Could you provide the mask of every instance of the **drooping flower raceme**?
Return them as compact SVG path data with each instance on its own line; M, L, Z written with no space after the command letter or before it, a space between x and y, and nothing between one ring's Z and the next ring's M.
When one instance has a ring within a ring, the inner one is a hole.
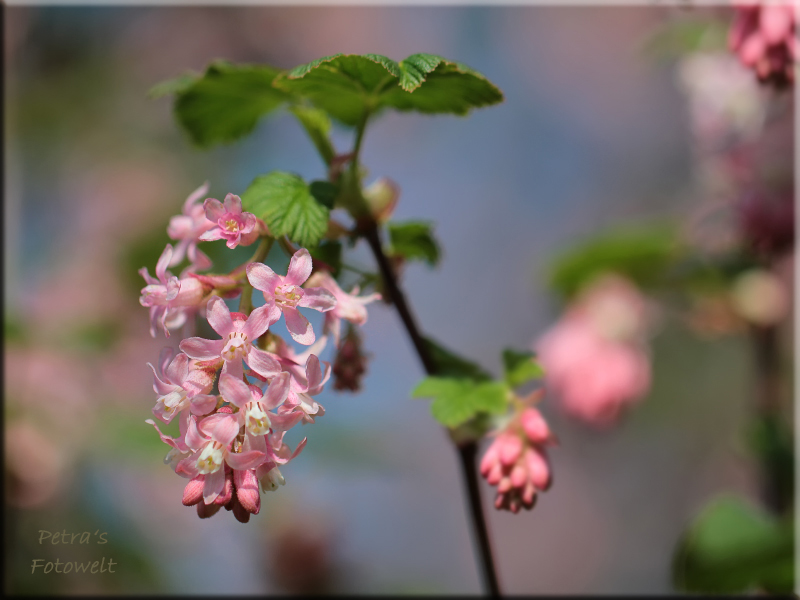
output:
M269 325L277 322L283 313L290 336L297 342L306 345L312 344L316 338L310 323L299 311L300 306L324 312L332 310L337 304L336 298L327 290L320 287L301 288L312 272L312 259L307 249L299 249L292 257L286 276L280 276L267 266L261 263L252 263L247 266L247 277L252 286L263 293L266 305L269 309Z
M556 443L543 416L536 408L529 406L517 411L506 427L495 434L496 436L481 460L480 471L489 484L497 487L495 508L518 513L521 507L529 510L535 505L538 491L546 491L552 483L551 469L545 447Z
M545 383L560 396L562 408L570 415L598 427L612 425L625 408L640 399L650 387L650 365L645 343L653 313L634 286L618 276L607 276L590 285L576 302L570 306L560 320L535 343L534 347L545 370Z

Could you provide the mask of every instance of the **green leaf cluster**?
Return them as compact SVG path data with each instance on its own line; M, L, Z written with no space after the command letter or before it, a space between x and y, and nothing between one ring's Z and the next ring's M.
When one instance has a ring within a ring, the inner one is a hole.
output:
M279 88L306 98L315 106L324 110L332 117L345 125L358 126L370 114L389 108L404 111L414 111L431 114L442 113L465 115L472 109L497 103L503 100L502 92L481 74L465 65L430 54L415 54L398 63L387 57L375 54L355 55L338 54L319 59L307 64L299 66L277 78L275 85Z
M690 527L679 544L673 560L673 575L675 587L683 591L706 593L735 593L760 589L772 593L791 592L794 584L794 536L792 523L779 521L735 497L723 497L708 506Z
M461 357L429 338L425 340L436 368L437 376L426 377L412 392L412 398L432 397L431 412L435 419L448 428L455 428L481 416L502 414L507 410L508 404L513 395L512 388L542 376L543 372L541 368L533 359L532 353L522 352L506 349L503 354L505 369L505 381L495 381L482 368L468 360Z
M390 242L389 254L401 257L408 261L420 260L432 267L439 263L440 251L439 245L433 235L433 223L417 221L409 221L407 222L390 222L387 226Z

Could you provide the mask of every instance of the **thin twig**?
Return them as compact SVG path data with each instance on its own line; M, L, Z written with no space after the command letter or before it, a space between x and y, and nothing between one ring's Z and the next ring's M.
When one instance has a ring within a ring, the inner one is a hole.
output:
M481 500L479 481L476 468L477 450L477 442L469 441L458 446L459 456L467 492L468 506L479 551L485 588L492 597L499 597L500 591ZM362 223L362 231L369 244L378 265L391 299L398 312L425 370L428 375L435 375L437 371L436 364L417 326L405 297L399 286L393 269L383 249L378 228L374 221Z

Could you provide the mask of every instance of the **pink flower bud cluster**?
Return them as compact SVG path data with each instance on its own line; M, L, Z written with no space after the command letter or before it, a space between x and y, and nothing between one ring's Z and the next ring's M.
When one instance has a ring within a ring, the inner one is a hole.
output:
M653 311L633 284L619 276L607 275L590 284L555 325L541 337L535 345L539 360L544 368L546 385L560 396L562 408L570 415L596 427L605 427L614 423L626 407L639 400L650 387L650 363L646 348L646 339L653 320Z
M309 285L313 259L305 248L293 253L286 276L278 275L262 262L250 262L226 274L197 274L195 270L211 268L211 260L197 248L197 242L224 239L228 248L250 244L269 233L263 223L250 213L243 212L240 199L229 193L224 204L209 197L201 208L198 202L207 189L203 185L186 200L182 214L171 219L168 234L179 243L174 248L168 244L157 263L155 279L144 268L140 271L147 283L139 302L150 309L151 335L160 328L168 338L170 329L193 324L196 316L204 316L220 339L182 336L177 355L173 348L164 348L153 371L157 401L151 412L163 423L178 422L179 436L164 435L153 420L148 420L170 449L165 460L177 474L189 480L184 490L183 505L196 506L199 517L208 518L224 507L243 523L261 510L260 491L274 491L286 482L280 469L298 455L306 444L305 438L292 450L283 438L298 423L312 423L326 411L315 399L331 375L331 366L318 360L328 335L317 340L309 320L297 309L306 308L334 315L325 322L326 335L335 327L337 336L340 318L359 324L367 320L363 305L374 298L358 298L342 291L331 277L317 276L318 286ZM248 313L230 311L223 298L238 297L247 283L263 294L264 304ZM283 318L293 341L312 347L300 355L269 329ZM191 262L178 279L166 269L181 262L185 256Z
M551 469L545 446L555 444L555 439L542 415L536 408L526 407L517 413L507 427L500 432L485 453L480 464L480 472L490 485L496 486L497 492L495 507L499 510L508 510L516 514L522 508L529 510L535 505L538 491L546 491L552 483Z
M729 34L729 45L745 66L754 70L760 82L782 87L794 84L794 63L798 54L798 41L795 36L795 8L792 3L782 4L775 3L763 4L748 3L736 6L734 21Z

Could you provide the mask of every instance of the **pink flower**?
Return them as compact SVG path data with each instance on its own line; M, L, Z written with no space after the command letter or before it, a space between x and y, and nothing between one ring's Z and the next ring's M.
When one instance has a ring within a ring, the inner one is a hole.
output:
M195 311L203 302L209 290L197 278L189 277L180 280L166 270L171 260L173 251L172 246L167 244L156 266L156 278L151 277L147 268L143 267L139 272L148 284L141 290L140 305L150 308L150 330L151 336L155 337L157 325L160 325L166 336L169 337L169 330L179 327L185 323L189 314Z
M166 423L170 423L174 417L188 407L192 414L203 415L212 411L216 404L216 396L207 395L213 384L213 373L208 369L197 368L196 361L190 361L187 355L181 353L169 362L174 352L172 348L164 348L160 355L158 363L158 370L149 363L154 375L154 391L160 396L153 410L155 416Z
M200 200L208 192L208 183L206 182L189 196L184 203L182 214L171 218L167 231L170 238L179 241L175 246L173 255L169 265L173 267L179 264L187 254L191 263L189 269L194 270L204 270L210 268L212 264L210 258L197 248L197 242L201 236L215 226L214 222L208 219L203 205Z
M383 298L378 292L362 297L357 296L359 289L357 285L350 294L343 291L332 276L326 272L318 271L309 278L307 284L311 286L318 286L330 292L336 300L336 305L325 313L324 317L323 332L332 334L335 346L338 346L341 332L341 319L346 320L355 325L362 326L367 320L367 312L365 305Z
M271 356L254 345L257 339L268 330L268 307L260 307L252 311L249 317L239 313L231 313L223 300L215 295L207 304L207 316L209 324L223 338L219 340L208 340L197 337L188 338L180 342L180 349L190 357L202 361L224 361L223 370L239 378L243 375L242 358L257 373L268 379L277 376L281 371L280 363Z
M302 411L304 423L314 423L317 416L325 415L324 407L315 401L312 397L320 393L331 374L331 366L325 362L325 372L322 371L318 357L314 355L310 355L305 365L305 375L293 371L288 398L277 412L287 412Z
M595 283L537 343L538 358L544 368L546 384L557 392L567 413L597 427L604 427L614 423L624 408L639 400L650 387L650 365L643 341L650 317L643 299L633 286L620 278L604 278Z
M224 372L220 377L219 385L220 393L224 399L240 409L236 414L240 425L245 427L247 433L254 436L263 436L272 430L277 431L284 431L289 429L301 420L302 414L296 415L276 414L268 412L281 406L287 398L290 390L290 374L282 373L273 378L267 390L262 394L258 387L246 384L240 379Z
M489 484L498 487L494 507L517 513L521 508L530 509L535 505L537 491L546 491L552 483L551 468L544 446L553 443L554 439L545 421L537 409L528 406L516 415L505 429L499 433L482 458L480 465L480 471Z
M264 461L265 453L255 451L233 452L230 447L239 432L239 425L237 417L231 414L218 413L203 419L198 425L196 417L191 416L185 439L186 446L192 450L193 454L178 465L178 471L193 479L204 474L203 497L205 504L212 504L224 490L226 479L224 465L226 464L235 470L247 470L255 468Z
M307 249L300 249L292 257L286 276L277 275L272 269L262 263L250 263L247 267L247 277L253 287L263 292L265 302L270 311L269 316L270 325L278 321L282 312L286 320L287 329L296 342L306 345L312 344L315 339L314 331L307 319L299 312L298 307L305 307L324 312L332 310L336 304L336 299L329 291L319 287L305 288L300 287L309 278L312 268L312 259Z
M753 69L761 82L773 84L779 86L792 85L794 78L794 61L797 57L798 49L795 34L794 8L792 4L743 4L735 8L735 18L729 34L730 49L737 53L742 64Z
M206 218L215 225L197 238L201 241L212 241L225 238L228 248L232 249L241 244L245 246L252 244L258 237L259 233L257 229L258 221L254 214L242 211L241 199L237 196L229 193L224 200L224 205L214 198L209 198L205 200L204 206Z

